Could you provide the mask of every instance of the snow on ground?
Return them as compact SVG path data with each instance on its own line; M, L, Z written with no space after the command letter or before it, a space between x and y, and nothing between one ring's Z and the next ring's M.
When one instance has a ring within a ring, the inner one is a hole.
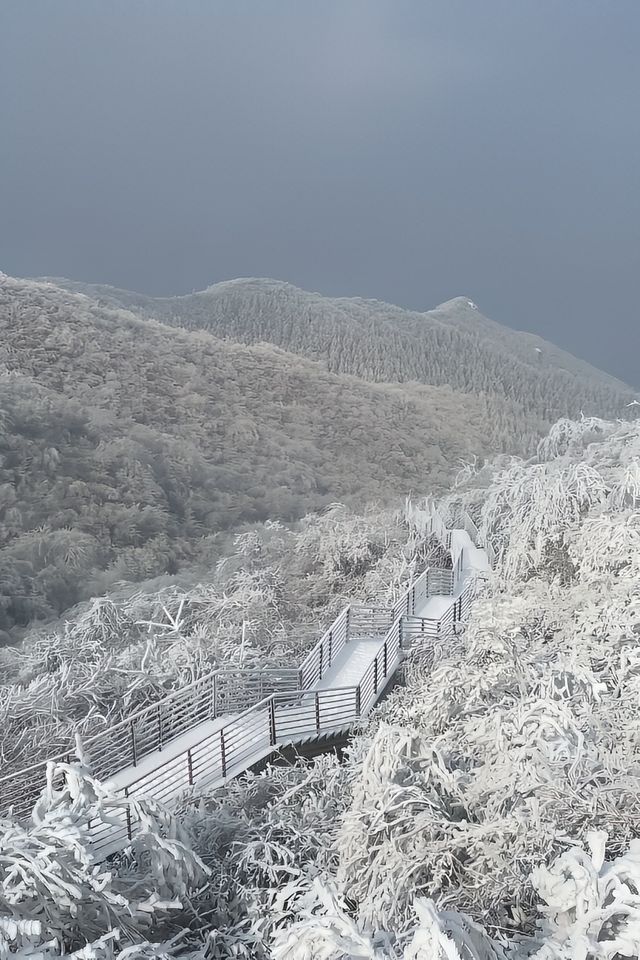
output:
M292 693L291 701L276 705L273 718L266 707L235 715L225 715L200 724L141 760L139 764L122 769L108 781L108 786L127 796L150 797L170 804L192 789L210 789L222 784L272 753L275 748L345 730L357 719L356 691L385 643L385 635L375 637L348 641L322 678L304 695ZM490 569L485 552L475 547L466 531L454 530L452 534L452 550L454 557L461 546L465 551L463 573L454 595L437 595L429 597L415 612L417 617L440 620L463 590L467 577ZM123 814L117 840L105 825L96 843L105 854L126 839L127 829ZM389 664L390 673L395 670L397 663ZM273 723L278 734L273 743ZM340 690L341 697L331 693Z
M456 529L452 531L452 552L455 556L458 549L462 548L464 552L463 570L465 571L465 577L469 576L474 573L489 572L490 566L487 555L484 549L475 546L468 533L463 530Z
M357 686L380 650L384 638L374 638L372 639L360 639L347 642L321 680L314 685L313 689L325 689L329 687L337 688L353 686Z

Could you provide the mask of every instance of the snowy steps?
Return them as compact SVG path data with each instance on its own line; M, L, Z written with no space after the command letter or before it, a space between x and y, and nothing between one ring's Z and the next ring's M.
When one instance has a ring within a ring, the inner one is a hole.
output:
M228 714L200 723L131 766L121 770L108 780L107 785L122 797L156 799L172 807L182 797L214 790L245 771L260 767L267 761L307 754L312 755L333 749L345 741L362 718L394 684L396 672L405 654L397 644L387 665L387 644L392 631L374 636L348 637L325 666L315 683L306 690L284 693L268 699L242 713ZM439 624L463 593L469 577L491 569L485 551L476 547L465 530L451 530L451 550L464 550L464 563L453 593L426 596L413 610L411 617ZM121 826L103 823L94 825L94 847L102 858L123 847L137 827L127 804L117 816ZM367 702L361 712L360 695L361 687ZM375 671L375 687L370 687L373 667ZM384 647L384 661L380 658Z

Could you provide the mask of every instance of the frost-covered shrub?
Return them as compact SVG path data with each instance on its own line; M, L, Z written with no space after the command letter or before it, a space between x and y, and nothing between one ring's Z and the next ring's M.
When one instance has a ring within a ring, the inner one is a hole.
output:
M424 543L401 511L372 509L356 514L336 503L320 515L310 515L290 529L274 521L241 532L211 574L210 582L150 590L130 589L92 600L54 630L39 630L18 649L0 650L0 774L68 750L75 730L87 739L115 721L218 667L290 666L300 663L319 635L351 597L388 602L426 559L432 545Z
M50 764L48 784L34 809L30 823L24 824L0 820L0 957L58 957L69 951L83 951L86 957L151 956L173 953L171 943L149 942L156 932L171 930L170 914L181 914L180 927L190 898L204 882L209 871L190 847L179 823L162 806L152 801L125 801L113 796L93 779L79 749L79 761L61 765ZM88 824L121 827L123 804L130 807L130 815L140 820L141 832L128 852L108 864L94 849Z
M640 447L640 425L616 424L576 431L581 440L562 446L544 463L513 462L499 469L476 514L484 532L500 542L498 580L476 601L467 631L435 649L433 662L408 662L405 685L388 698L348 751L337 823L327 831L327 848L319 859L319 870L295 896L291 911L268 914L278 958L411 957L483 958L536 956L537 960L640 956L637 921L636 840L640 811L640 754L637 737L637 705L640 694L640 628L638 524L634 480ZM450 503L480 504L472 490L461 484ZM592 859L580 851L595 842Z
M464 505L499 549L498 573L475 602L467 629L405 665L404 679L356 734L341 760L326 756L248 776L179 809L192 846L211 872L207 883L189 896L194 919L185 945L206 951L207 960L268 960L432 960L616 960L620 956L640 958L640 863L637 840L640 817L640 757L637 704L640 700L640 641L638 479L640 423L563 427L546 447L545 460L501 462L478 493L467 476L442 509ZM298 553L279 546L277 577L267 578L269 537L285 542L295 534L275 529L262 539L247 533L223 568L226 580L263 593L266 613L282 608L281 584L319 582L333 601L353 588L363 595L388 592L430 548L416 508L367 532L366 520L350 520L337 508L302 531L306 546ZM168 943L175 933L171 918L160 925L162 937L142 926L135 934L140 941ZM184 623L190 612L176 600L167 612ZM388 536L388 550L375 561L371 551ZM178 636L166 641L165 650L184 649ZM344 557L351 558L351 580L343 572Z

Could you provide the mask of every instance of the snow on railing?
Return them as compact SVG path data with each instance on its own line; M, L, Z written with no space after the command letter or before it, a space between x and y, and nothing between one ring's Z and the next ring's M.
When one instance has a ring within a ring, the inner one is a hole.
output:
M455 518L455 524L466 531L472 541L476 546L485 550L489 563L491 569L494 570L497 562L497 557L495 549L491 541L485 537L481 537L478 527L467 511L463 508Z
M349 639L351 607L346 607L322 636L299 668L266 668L262 670L243 670L221 669L206 674L186 686L143 708L85 741L85 747L92 757L95 777L105 780L124 767L135 766L148 756L199 724L258 702L270 694L310 688L321 680ZM0 812L11 808L17 817L27 816L45 782L47 762L68 762L73 751L56 755L13 774L0 778ZM393 619L393 610L389 608L375 608L379 622L372 635L384 635ZM412 583L402 595L400 602L404 604L412 591Z
M430 572L433 568L426 568L416 580L412 581L407 591L397 600L393 606L392 621L396 619L400 614L410 615L423 604L429 595L428 586L428 580Z
M482 547L485 551L487 555L491 569L495 570L497 563L497 555L492 543L487 539L485 538L483 544L482 542Z
M359 711L366 715L372 708L386 687L390 677L395 673L402 658L402 630L401 625L404 615L400 614L394 621L385 637L383 644L358 685L358 697Z
M467 533L474 544L477 544L479 540L479 532L476 524L467 511L463 509L456 520L456 524Z
M300 690L289 693L272 694L206 737L189 746L177 756L170 759L164 765L142 774L115 792L123 797L150 794L156 799L167 803L193 789L211 789L263 760L276 750L290 744L341 733L368 714L384 691L402 659L401 644L401 615L392 624L375 658L357 685L338 688ZM132 837L140 826L126 805L118 818L122 826L114 828L113 824L94 824L92 828L92 846L104 856Z
M463 574L464 564L464 548L460 548L453 559L453 587L455 592Z
M403 644L411 641L413 636L446 636L454 623L466 614L468 587L437 621L415 616L430 595L454 595L464 570L464 552L460 549L452 559L452 569L428 568L409 584L392 606L355 603L343 609L312 649L299 668L274 668L262 670L217 670L203 676L85 741L96 778L106 780L127 767L137 768L150 755L207 722L248 704L249 708L210 735L201 727L202 737L179 754L127 785L126 792L151 786L155 777L172 777L175 767L176 784L191 787L202 781L201 771L207 771L208 783L217 769L223 779L255 762L257 740L268 754L276 743L283 745L295 726L295 739L303 738L309 730L319 736L328 731L327 723L348 725L371 708L400 663ZM350 639L384 637L379 650L357 687L324 689L316 688ZM28 814L45 781L46 766L49 761L69 762L72 750L0 778L0 812L11 809L18 818ZM447 549L451 549L451 535L435 508L423 524ZM463 521L463 528L471 535L471 527ZM334 701L341 705L329 710Z
M401 627L402 646L408 650L413 650L426 642L430 643L435 639L445 639L454 634L456 625L467 618L471 602L475 594L475 584L469 582L463 590L446 608L438 618L427 618L418 616L404 617Z
M199 724L228 712L239 702L228 689L232 678L244 706L271 693L300 688L300 677L298 668L266 668L262 670L217 670L205 674L191 683L142 708L84 741L84 746L93 758L93 774L99 779L105 779L124 767L137 764L147 756L161 750L170 742ZM49 761L68 762L73 752L71 746L69 750L0 778L0 812L12 808L15 815L20 817L29 813L46 780L46 768Z
M221 669L217 671L214 677L215 688L213 717L231 713L257 702L274 693L285 692L302 688L300 668L265 668L252 670Z
M385 634L392 624L394 617L394 608L372 604L353 604L350 608L349 639L370 638ZM406 595L404 595L401 602L406 606Z
M427 578L427 586L428 596L439 595L452 595L454 591L453 573L453 569L435 568L429 568Z
M349 637L351 608L346 606L316 644L305 659L299 669L301 689L308 689L321 679L346 643Z
M190 746L182 753L115 792L124 798L150 794L161 802L169 803L191 790L210 789L254 765L278 748L289 744L336 733L350 726L360 717L359 686L321 690L302 690L288 694L273 694L253 706L207 737ZM120 820L120 826L102 822L90 825L94 852L103 857L120 848L141 826L126 804L112 819Z
M300 688L307 689L322 679L346 643L356 638L383 636L390 628L396 618L401 614L410 614L421 605L428 596L427 583L430 570L428 568L409 584L391 607L373 602L365 604L351 604L343 610L310 652L299 669L301 679Z

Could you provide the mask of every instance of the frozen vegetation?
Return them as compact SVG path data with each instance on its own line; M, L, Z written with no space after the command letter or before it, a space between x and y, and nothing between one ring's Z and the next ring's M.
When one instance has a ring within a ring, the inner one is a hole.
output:
M69 749L74 730L88 738L132 711L143 707L218 667L235 668L297 666L349 597L389 599L433 547L418 540L415 532L393 511L372 510L356 515L337 503L319 515L304 517L293 530L271 521L236 535L225 554L210 571L207 581L160 587L126 588L78 606L65 620L47 628L33 629L18 647L0 648L0 753L3 774Z
M552 384L532 366L512 368L510 395L483 388L475 373L490 385L497 360L472 363L473 351L465 353L470 382L455 389L445 382L373 383L355 370L330 372L321 363L269 343L231 342L226 331L184 330L55 286L0 276L0 646L20 640L33 622L50 623L78 602L163 575L208 581L212 568L240 527L272 519L289 523L338 501L352 505L375 501L384 505L425 489L437 495L447 490L461 460L532 451L544 428L539 399L543 396L553 416L593 407L621 416L632 394L610 377L590 369L575 377L554 373ZM434 363L459 363L461 355L453 345L434 343L429 355ZM367 331L352 330L362 351L366 347ZM387 355L401 348L389 337ZM298 328L305 328L305 314L299 314Z
M637 706L640 689L640 424L587 419L557 422L531 461L504 459L492 467L464 469L441 508L454 510L460 501L499 549L497 574L476 602L466 631L406 665L404 681L354 737L342 761L331 755L247 776L208 796L186 799L172 813L139 800L136 810L147 826L130 849L104 865L92 860L86 821L108 818L112 799L92 777L81 743L61 793L47 787L28 824L2 822L0 848L0 956L127 958L174 956L292 960L592 960L640 957L640 775ZM256 624L245 630L245 656L257 656L282 637L281 657L293 648L287 624L301 623L354 591L375 596L407 577L415 552L430 552L400 515L351 516L337 511L308 521L295 533L268 525L242 537L216 576L234 578L242 604L254 593ZM44 670L31 650L5 652L3 698L25 694L25 716L40 682L49 701L29 733L32 749L49 742L50 686L53 675L68 734L74 701L81 717L89 713L76 671L83 647L95 652L85 669L106 677L105 661L120 665L121 696L181 681L204 657L237 655L238 620L220 618L220 597L229 593L216 580L211 607L164 598L126 598L86 610L65 631L43 635ZM195 614L205 609L219 646L213 655ZM2 746L9 752L17 729Z
M284 282L258 278L243 278L215 284L202 291L180 297L154 298L102 285L53 280L70 290L82 292L105 305L123 307L140 315L246 344L269 343L287 351L322 363L329 371L377 382L409 382L453 387L456 391L511 401L510 418L525 414L530 421L514 431L514 423L502 422L503 439L509 443L528 434L532 420L538 429L564 415L595 412L621 415L621 398L629 392L626 385L539 337L496 323L482 314L475 303L460 296L424 313L378 301L360 298L334 298L308 292ZM518 327L517 313L511 326Z

